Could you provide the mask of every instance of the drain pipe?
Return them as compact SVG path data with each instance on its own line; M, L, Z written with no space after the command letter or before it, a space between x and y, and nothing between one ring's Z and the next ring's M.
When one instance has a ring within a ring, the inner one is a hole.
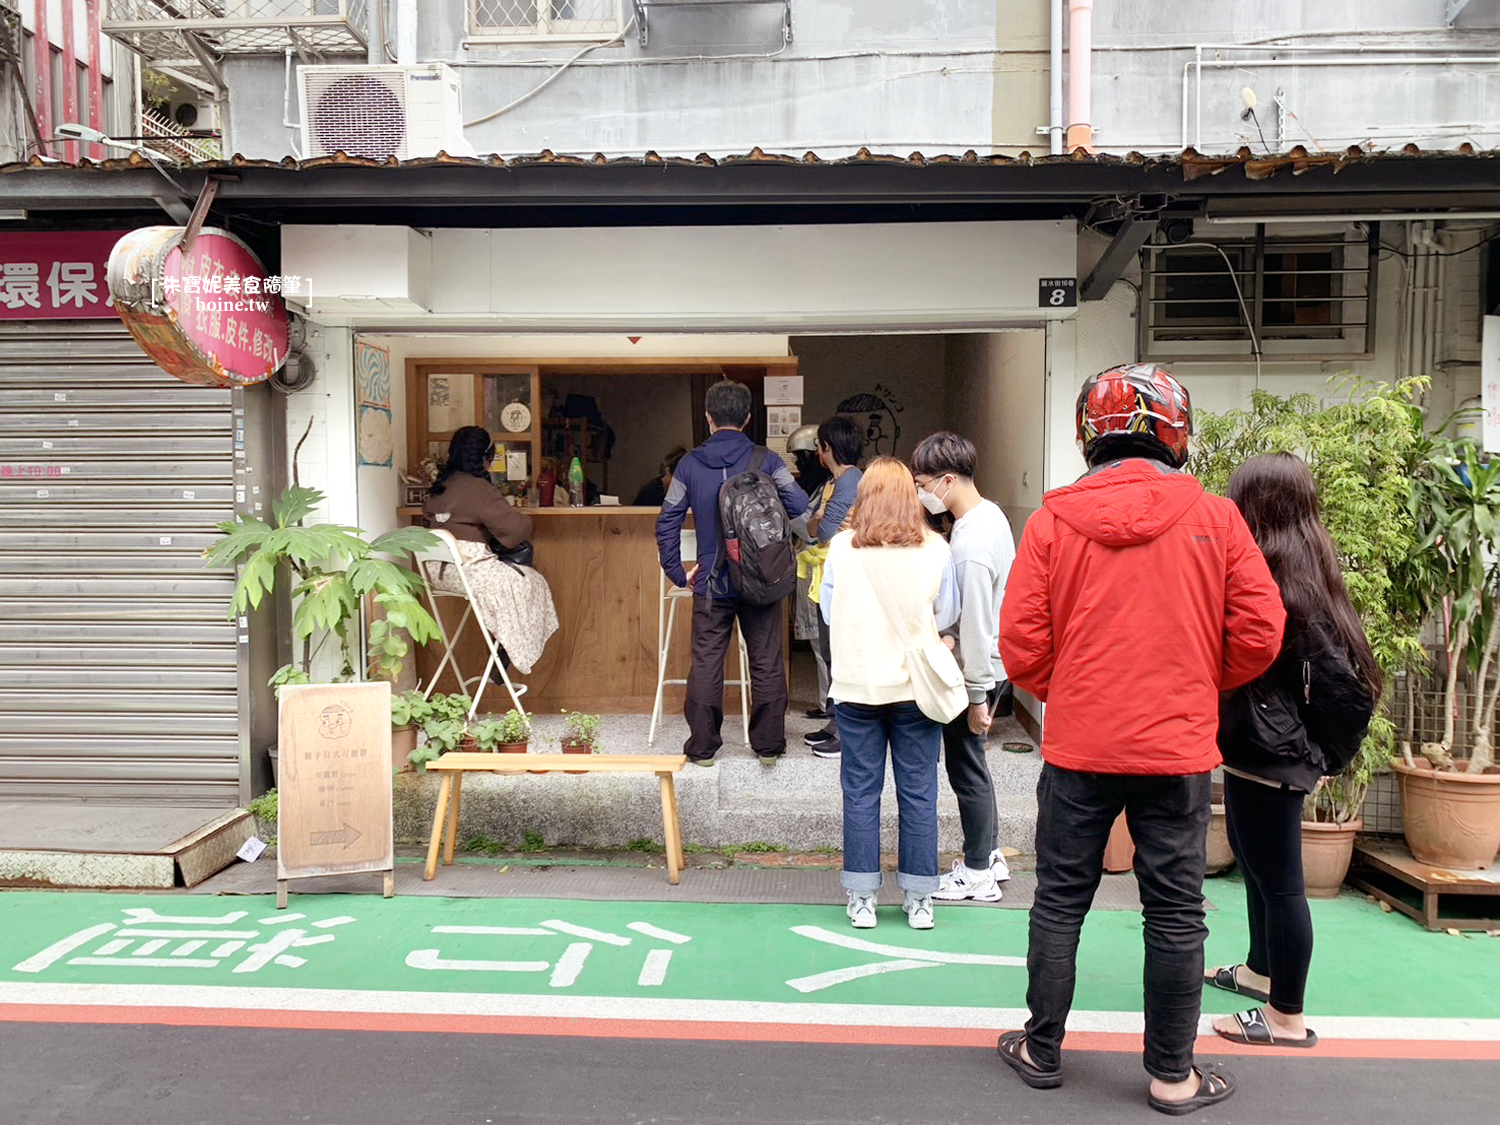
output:
M382 9L384 0L367 0L365 31L367 47L367 63L371 65L385 63L381 26L383 14Z
M1065 123L1063 113L1063 71L1064 9L1063 0L1051 0L1050 38L1049 49L1049 150L1052 155L1063 154Z
M1069 0L1069 125L1067 130L1066 147L1069 152L1081 148L1090 153L1094 152L1091 118L1091 49L1093 0Z
M396 43L397 63L403 65L411 65L417 62L417 0L398 0L397 9L397 28Z

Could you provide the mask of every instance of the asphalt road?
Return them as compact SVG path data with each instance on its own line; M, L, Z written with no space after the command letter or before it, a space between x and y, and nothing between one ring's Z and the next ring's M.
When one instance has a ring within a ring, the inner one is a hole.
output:
M472 1125L499 1123L770 1123L794 1125L861 1123L1112 1123L1164 1121L1144 1101L1146 1078L1133 1054L1072 1052L1066 1056L1067 1082L1059 1091L1032 1091L1023 1086L989 1051L971 1049L737 1043L503 1035L342 1032L0 1022L0 1121L5 1125ZM1192 1115L1193 1123L1352 1123L1370 1125L1493 1120L1500 1093L1500 1068L1493 1063L1239 1057L1228 1061L1241 1089L1226 1105Z

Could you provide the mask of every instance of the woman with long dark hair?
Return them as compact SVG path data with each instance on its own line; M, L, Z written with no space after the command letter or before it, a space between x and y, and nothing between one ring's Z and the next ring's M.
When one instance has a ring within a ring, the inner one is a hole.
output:
M459 428L452 437L447 460L430 489L423 508L426 526L448 531L454 536L474 593L475 609L501 648L503 661L525 674L531 670L558 622L549 587L541 573L515 559L516 549L530 540L532 519L509 503L491 481L490 468L497 451L489 431L475 425ZM434 585L460 593L463 587L455 574L440 573Z
M1239 507L1278 584L1287 615L1282 652L1263 677L1222 697L1218 741L1225 765L1225 800L1230 842L1245 879L1250 945L1245 964L1217 968L1204 976L1208 984L1264 1002L1265 1006L1214 1021L1214 1029L1223 1037L1250 1045L1312 1047L1318 1042L1303 1017L1304 993L1313 945L1313 928L1303 882L1300 828L1304 803L1325 777L1339 772L1357 753L1383 686L1383 675L1346 589L1335 545L1319 518L1318 491L1308 466L1292 453L1274 453L1249 458L1231 477L1226 495Z

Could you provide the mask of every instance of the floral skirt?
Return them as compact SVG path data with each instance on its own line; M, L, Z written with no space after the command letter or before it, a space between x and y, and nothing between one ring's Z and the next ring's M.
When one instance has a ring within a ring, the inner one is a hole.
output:
M559 624L549 586L543 576L533 568L513 566L497 558L486 544L461 540L457 544L473 593L474 609L521 675L530 672ZM463 588L457 574L444 564L432 581L436 589L462 594Z

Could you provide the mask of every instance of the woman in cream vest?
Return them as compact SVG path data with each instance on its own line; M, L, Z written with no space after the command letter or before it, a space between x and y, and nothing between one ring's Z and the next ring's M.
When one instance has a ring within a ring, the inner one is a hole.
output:
M911 471L894 458L879 457L870 464L859 484L854 507L842 530L831 542L823 574L820 608L831 629L831 692L843 747L842 764L844 864L841 879L848 894L847 913L855 929L876 926L876 896L880 886L880 801L889 747L899 809L898 885L905 891L903 908L913 929L933 927L932 893L939 888L936 803L942 727L919 710L905 659L907 638L898 635L880 601L886 590L912 639L932 641L959 616L958 590L947 543L928 528Z

